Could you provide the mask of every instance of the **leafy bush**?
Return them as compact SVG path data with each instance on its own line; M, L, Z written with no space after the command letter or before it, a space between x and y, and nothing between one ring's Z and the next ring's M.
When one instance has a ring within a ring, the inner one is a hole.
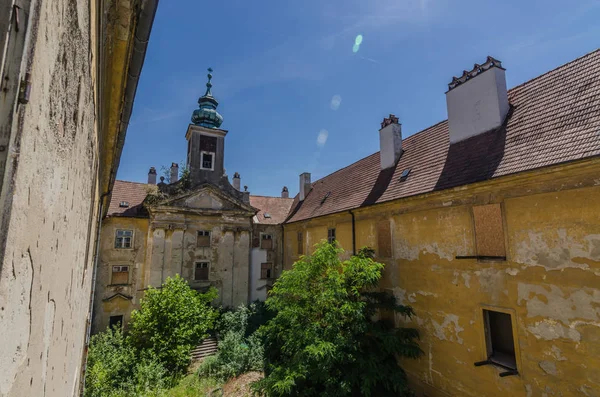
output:
M268 307L276 312L276 316L258 331L265 341L265 377L254 385L256 390L270 396L386 396L411 395L404 371L397 365L396 356L417 358L422 352L416 341L418 334L415 329L407 328L395 329L392 323L384 320L373 320L379 310L391 310L410 317L413 313L410 307L398 305L393 296L373 292L377 286L384 265L373 260L373 249L362 249L359 254L343 262L338 258L343 251L336 245L323 242L317 248L312 256L301 258L290 271L285 271L275 284L266 303Z
M256 304L251 304L249 307L242 305L234 311L224 312L217 323L217 331L219 338L218 350L216 355L205 358L199 369L199 374L202 375L215 377L221 380L226 380L252 370L262 370L263 362L263 344L256 334L247 335L250 328L250 320L253 320L253 327L257 327L254 323L261 308Z
M202 294L192 290L184 279L177 275L173 278L167 278L161 289L149 287L141 301L141 309L132 312L129 336L134 347L140 351L142 356L156 360L172 373L182 374L190 363L190 351L207 335L207 331L212 328L218 313L210 304L217 296L217 290L212 288L206 293Z

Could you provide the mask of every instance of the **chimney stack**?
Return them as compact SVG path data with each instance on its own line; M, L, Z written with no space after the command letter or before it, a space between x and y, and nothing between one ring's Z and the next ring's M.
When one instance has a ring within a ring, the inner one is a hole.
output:
M148 174L148 184L152 184L155 185L156 183L157 174L156 171L155 167L150 167Z
M385 118L381 124L381 129L379 130L380 144L380 161L382 170L395 166L399 159L402 153L402 142L401 125L398 119L395 115L391 114L390 113L389 118Z
M311 174L307 172L300 174L299 185L300 183L299 197L299 201L303 201L310 191L311 187Z
M238 172L235 172L233 178L233 186L236 190L240 191L241 184L241 180L240 175Z
M285 186L284 186L281 193L281 197L284 198L289 198L289 192L287 187Z
M489 55L483 65L475 64L471 71L463 71L461 78L453 77L452 82L448 85L449 89L446 93L449 133L449 138L451 144L491 130L503 124L510 108L507 95L505 71L500 62Z
M178 181L179 172L179 168L177 163L172 163L170 170L170 183L174 183Z

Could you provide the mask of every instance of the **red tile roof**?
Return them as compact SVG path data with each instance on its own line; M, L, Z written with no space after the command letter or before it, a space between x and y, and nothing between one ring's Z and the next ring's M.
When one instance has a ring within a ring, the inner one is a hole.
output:
M256 196L250 195L250 205L260 210L256 215L256 218L260 224L281 224L286 218L291 208L294 199L292 198L273 197L261 196ZM266 218L265 215L269 215Z
M149 187L148 184L116 180L113 189L107 216L119 216L134 217L147 216L146 212L143 207L142 203L147 195ZM130 205L127 207L121 207L120 202L126 202Z
M584 56L509 90L508 94L511 110L505 126L450 145L447 121L441 122L403 140L403 153L396 166L380 172L379 152L372 154L313 183L311 190L302 203L296 197L288 222L293 222L387 201L467 184L560 163L600 155L600 49ZM411 168L407 180L399 181L403 170Z

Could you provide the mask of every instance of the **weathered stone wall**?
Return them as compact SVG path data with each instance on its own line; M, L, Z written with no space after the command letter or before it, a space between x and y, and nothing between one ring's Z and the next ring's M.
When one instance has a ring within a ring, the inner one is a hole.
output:
M265 301L267 297L268 290L272 285L276 277L280 275L283 268L282 247L282 233L283 229L281 225L257 224L253 224L253 237L251 257L251 261L249 293L249 299L251 302L256 300ZM272 279L267 279L261 278L261 263L273 263L273 269ZM261 249L261 234L268 234L272 236L272 249Z
M123 315L123 320L126 325L130 319L131 311L138 308L142 294L141 290L147 286L142 283L142 275L145 269L146 249L148 238L148 219L144 218L116 217L111 217L103 220L102 224L99 257L96 279L96 284L93 315L93 325L92 332L96 333L108 328L110 316ZM115 249L115 234L118 229L133 230L134 235L132 249ZM112 281L112 268L116 265L129 265L129 285L115 285Z
M94 87L95 73L93 69L95 37L90 37L90 15L95 18L95 1L54 0L33 2L33 12L30 18L30 46L27 50L32 84L29 104L20 106L17 116L14 151L10 153L10 167L3 186L1 239L5 245L0 276L0 331L3 341L0 345L0 396L69 396L78 394L93 267L93 253L98 202L96 175L98 167L98 143L95 122Z
M595 396L600 388L600 228L600 182L597 177L598 160L591 161L518 175L450 191L445 191L371 207L356 211L356 248L368 245L380 252L378 232L383 221L390 223L392 256L378 259L387 264L380 287L392 290L402 303L413 306L417 315L408 321L397 315L396 323L418 328L421 334L420 345L425 354L418 360L403 360L402 365L410 376L419 395L504 396L580 395ZM475 367L474 363L487 359L483 309L499 310L512 314L518 375L499 378L500 368L490 365ZM472 206L500 202L503 208L506 260L457 259L456 257L476 254L476 245ZM286 266L296 259L296 231L303 231L308 244L327 237L327 227L336 227L338 240L346 249L352 244L351 229L347 213L285 225Z

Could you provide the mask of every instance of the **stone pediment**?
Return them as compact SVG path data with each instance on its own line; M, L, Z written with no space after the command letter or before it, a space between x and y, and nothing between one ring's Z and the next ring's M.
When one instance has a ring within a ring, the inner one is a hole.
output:
M181 210L210 211L220 212L235 211L250 212L253 214L257 211L248 204L243 202L212 185L207 184L177 197L171 198L159 204L159 208L171 207Z

